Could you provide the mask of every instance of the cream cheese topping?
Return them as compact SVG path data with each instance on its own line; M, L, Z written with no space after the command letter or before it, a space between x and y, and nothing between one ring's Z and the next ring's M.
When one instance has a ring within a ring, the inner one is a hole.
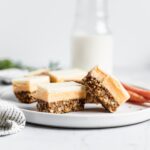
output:
M33 77L26 77L15 79L12 81L13 85L14 92L15 91L27 91L32 92L36 90L37 89L37 85L43 83L49 83L49 77L47 76L37 76Z
M57 82L72 81L81 81L84 76L86 76L87 72L79 69L72 69L68 70L63 70L51 71L50 74L52 81Z
M84 86L78 83L74 82L64 82L62 83L54 83L44 84L38 85L37 94L36 98L42 100L51 102L54 101L64 100L77 99L81 99L85 98L86 95Z

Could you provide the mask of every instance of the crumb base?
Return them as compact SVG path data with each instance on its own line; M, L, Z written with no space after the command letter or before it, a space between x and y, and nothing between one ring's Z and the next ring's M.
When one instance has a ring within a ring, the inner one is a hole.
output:
M33 97L33 94L36 92L23 91L19 91L21 92L14 92L16 97L18 98L20 102L25 103L32 103L36 101L36 98Z
M114 100L113 96L110 93L102 84L102 83L95 78L95 77L88 75L89 76L85 77L83 81L86 88L87 93L86 102L89 103L101 103L105 109L109 111L110 112L115 112L116 110L119 106L118 102Z
M47 102L40 100L38 100L37 107L38 111L44 112L55 113L60 114L70 112L80 111L84 110L84 104L85 102L84 101L86 100L82 99L74 99L72 100L61 101L55 102Z

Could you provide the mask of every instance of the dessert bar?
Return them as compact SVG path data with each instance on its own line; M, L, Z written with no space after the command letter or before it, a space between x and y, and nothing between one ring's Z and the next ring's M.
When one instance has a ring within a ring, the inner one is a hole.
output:
M72 69L68 70L63 70L51 71L50 74L51 82L62 82L73 81L78 82L80 83L84 77L85 76L87 75L87 72L79 69Z
M34 96L36 92L37 86L37 84L45 83L49 83L49 77L47 76L36 76L34 77L26 77L15 79L12 81L13 85L13 89L14 93L19 100L24 103L32 103L32 102L36 101L36 100Z
M54 83L44 84L38 85L36 96L38 102L37 107L38 110L43 112L58 113L63 113L75 111L80 111L84 109L84 103L86 95L84 86L78 83L74 82L64 82L62 83Z
M87 75L83 80L83 84L85 85L87 95L86 98L86 102L93 103L101 103L105 109L109 111L110 112L115 112L120 105L126 102L129 98L130 97L128 93L124 88L120 82L120 81L116 79L116 78L109 75L103 71L98 67L94 67Z

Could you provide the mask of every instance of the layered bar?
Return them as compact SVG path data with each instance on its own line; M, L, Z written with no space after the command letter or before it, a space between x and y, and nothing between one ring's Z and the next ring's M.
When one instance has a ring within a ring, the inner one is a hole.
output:
M49 77L47 76L36 76L34 77L26 77L15 79L12 81L13 89L14 93L19 100L20 102L27 103L31 103L36 101L35 97L34 96L36 92L37 88L37 85L40 84L45 83L49 83Z
M51 71L50 74L51 82L63 82L74 81L80 83L81 83L82 79L87 75L87 72L79 69L71 69L69 70L61 70Z
M37 69L39 70L35 70L28 73L25 77L39 76L43 76L44 75L49 76L50 79L50 70L48 69Z
M62 83L54 83L44 84L38 85L36 96L38 102L37 105L37 109L42 112L57 113L64 113L76 111L80 111L84 109L84 103L86 95L84 86L78 83L74 82L64 82Z
M116 79L116 78L109 75L103 71L98 67L94 67L87 75L83 80L83 84L85 85L87 95L86 98L86 102L93 103L101 103L105 109L109 111L110 112L115 112L119 106L126 102L129 98L130 97L128 93L124 88L120 82L120 81Z

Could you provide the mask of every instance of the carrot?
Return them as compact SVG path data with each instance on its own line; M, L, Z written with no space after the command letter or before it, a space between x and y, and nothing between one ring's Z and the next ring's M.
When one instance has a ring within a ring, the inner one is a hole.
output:
M132 91L128 91L129 95L130 95L130 99L128 100L129 102L138 103L144 103L148 102L148 100L144 98L144 97Z
M126 90L128 90L136 93L142 96L146 99L150 99L150 90L146 90L139 88L127 85L128 84L123 83L122 84Z

